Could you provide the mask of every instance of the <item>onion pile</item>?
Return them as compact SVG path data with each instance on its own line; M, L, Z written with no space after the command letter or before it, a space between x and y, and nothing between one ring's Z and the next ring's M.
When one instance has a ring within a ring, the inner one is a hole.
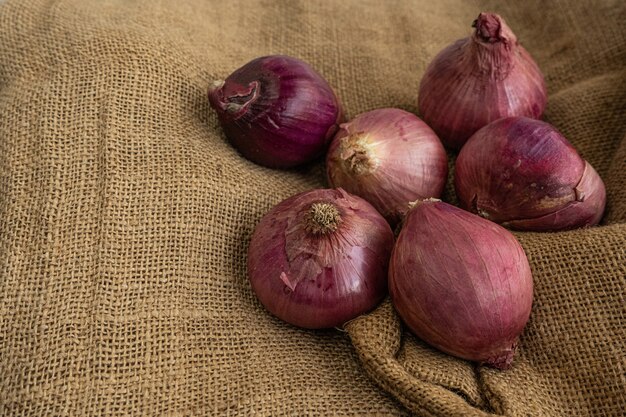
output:
M397 313L416 336L443 352L500 369L511 367L519 337L531 315L533 284L531 269L522 247L507 229L553 231L592 226L600 223L606 203L605 185L596 171L553 126L539 120L546 106L546 88L540 69L500 16L482 12L474 22L475 34L443 49L428 67L419 87L418 107L423 118L393 107L365 112L342 124L342 112L332 88L313 68L298 59L285 56L268 56L252 60L209 89L209 100L229 141L249 160L271 168L294 168L323 155L326 148L326 176L333 189L310 190L293 196L273 207L258 223L248 248L248 274L253 292L269 312L290 324L311 329L337 327L373 309L389 292ZM447 178L447 157L443 144L460 151L455 162L454 183L461 209L439 200ZM399 225L396 243L391 227Z

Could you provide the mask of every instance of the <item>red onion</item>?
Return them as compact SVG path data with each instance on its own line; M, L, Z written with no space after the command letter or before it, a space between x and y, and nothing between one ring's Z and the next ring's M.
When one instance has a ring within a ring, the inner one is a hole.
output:
M326 160L328 178L331 186L340 187L367 200L394 225L408 209L409 202L423 198L440 196L447 178L447 158L443 146L433 131L415 115L399 109L389 108L375 110L356 116L352 121L342 124L330 145Z
M336 130L341 114L339 103L333 91L326 81L306 63L288 56L268 56L255 59L235 71L223 82L217 82L209 91L210 104L216 111L222 127L227 137L243 156L258 164L275 168L286 168L296 166L310 161L323 153L328 142Z
M546 89L542 73L528 52L518 43L515 35L499 15L490 13L481 13L474 22L475 32L471 37L459 40L447 47L436 56L427 69L420 84L418 104L420 112L424 120L439 136L446 145L454 149L460 149L469 137L480 128L493 121L508 116L524 116L539 118L543 113L546 103Z
M606 194L603 182L591 165L581 158L572 145L549 123L522 117L511 117L494 122L475 133L462 149L456 161L455 187L462 207L493 221L514 229L536 231L554 231L594 225L600 221L605 208Z
M408 212L391 257L389 275L389 288L393 304L402 319L414 334L431 345L451 355L505 369L511 366L518 338L530 316L533 290L531 271L524 251L512 234L500 226L458 208L435 199L429 199L419 202Z
M251 240L248 253L248 272L252 287L262 304L272 313L284 321L305 328L325 328L338 326L374 308L386 294L387 282L387 268L394 238L390 227L382 216L367 202L340 189L326 189L305 192L284 200L269 211L258 224Z

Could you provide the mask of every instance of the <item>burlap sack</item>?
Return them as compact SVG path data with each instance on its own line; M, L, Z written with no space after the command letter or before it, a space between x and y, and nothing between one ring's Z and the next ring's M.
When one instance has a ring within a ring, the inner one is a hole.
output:
M622 1L498 4L458 1L242 1L14 0L0 6L0 415L289 415L401 415L452 416L499 414L510 416L622 415L626 406L625 314L626 238L626 75L625 9ZM254 57L274 53L287 53L311 62L336 89L349 116L378 107L399 107L416 112L416 88L427 63L445 44L470 33L470 23L482 9L501 12L545 73L550 94L546 118L562 130L607 182L609 205L603 227L557 234L518 233L532 264L536 287L532 316L513 369L502 373L437 353L404 330L389 303L347 326L347 332L299 330L267 314L250 290L245 271L247 242L256 223L271 206L297 192L325 185L321 162L293 172L264 169L243 159L227 143L205 98L208 85Z

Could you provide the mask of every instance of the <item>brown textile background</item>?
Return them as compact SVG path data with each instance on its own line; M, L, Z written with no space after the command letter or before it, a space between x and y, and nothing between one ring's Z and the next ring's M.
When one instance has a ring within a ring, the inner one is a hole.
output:
M622 0L497 2L435 1L285 1L11 0L0 6L0 416L113 415L400 415L449 416L500 414L511 416L620 416L626 408L626 109L626 9ZM308 60L334 85L348 116L379 107L400 107L416 113L416 89L426 65L443 46L470 33L470 24L482 9L500 12L545 72L550 96L545 118L561 129L606 181L609 203L603 227L557 234L518 233L532 264L536 288L533 310L514 368L504 373L482 368L435 352L404 331L389 303L347 326L347 332L299 330L268 315L252 294L245 272L247 242L256 223L271 206L297 192L325 185L321 162L296 171L268 170L244 160L227 144L205 99L207 86L254 57L281 52Z

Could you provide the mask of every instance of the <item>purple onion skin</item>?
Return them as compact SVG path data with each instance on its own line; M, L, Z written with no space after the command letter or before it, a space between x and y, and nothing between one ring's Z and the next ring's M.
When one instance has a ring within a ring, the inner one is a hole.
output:
M223 84L218 83L209 89L209 103L216 111L221 125L228 139L244 157L258 164L273 168L290 168L309 162L321 155L335 132L342 115L338 100L328 83L307 63L292 57L276 55L256 58L232 73Z
M545 108L547 97L545 82L540 69L530 55L518 42L516 37L501 17L496 14L481 13L473 26L477 29L471 37L459 40L442 50L429 65L422 79L419 90L418 107L423 119L438 135L446 146L452 149L460 149L470 136L485 125L500 118L511 116L524 116L539 119Z
M521 117L512 117L499 120L483 128L473 135L460 152L456 161L455 180L456 192L462 207L509 228L530 231L556 231L596 225L601 219L605 208L606 196L604 183L591 165L581 158L573 146L550 124L537 120Z
M341 124L340 128L330 145L326 159L328 182L334 187L340 187L367 200L393 225L397 224L408 210L410 202L429 197L439 197L445 185L448 169L446 152L438 137L423 121L413 114L400 109L387 108L370 111L359 115L349 122Z
M393 304L402 319L414 334L429 344L451 355L503 369L511 366L519 336L530 316L533 293L532 275L525 253L513 235L501 226L441 201L432 199L418 203L407 215L392 254L389 273L389 290Z
M278 204L265 215L257 226L251 240L248 252L248 272L252 287L261 303L273 314L284 321L300 327L314 329L337 327L358 316L371 310L381 302L387 291L387 269L394 238L390 227L383 217L367 202L340 189L325 189L305 192L289 198ZM327 230L323 233L316 233L310 229L307 217L310 213L312 204L330 204L336 208L340 218L335 230Z

